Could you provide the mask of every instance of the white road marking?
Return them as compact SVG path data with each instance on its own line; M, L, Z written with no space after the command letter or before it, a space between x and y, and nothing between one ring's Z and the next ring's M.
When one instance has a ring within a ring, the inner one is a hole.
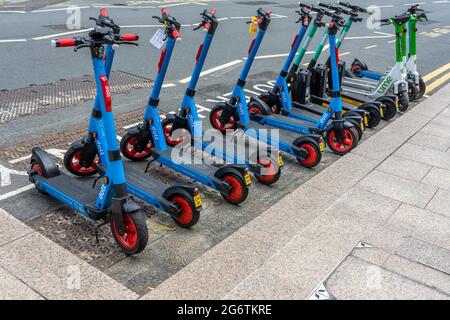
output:
M210 69L201 72L200 77L216 72L234 65L238 64L242 62L242 60L236 60L220 65ZM185 84L189 82L191 79L191 77L189 77L179 81L179 83Z
M44 9L29 11L32 13L41 13L52 12L61 11L74 10L81 9L92 8L89 6L83 6L79 7L75 6L73 7L60 8L50 9Z
M259 93L248 89L244 89L244 91L250 94L258 96L259 94Z
M346 37L346 40L364 39L375 39L384 38L388 38L392 37L391 35L387 36L383 36L381 35L379 36L364 36L350 37Z
M25 42L28 40L26 39L2 39L4 40L0 40L0 43L8 43L21 42Z
M191 3L185 3L181 2L183 3L176 3L164 5L157 6L160 8L164 8L178 6L187 5Z
M13 13L20 14L24 14L27 12L25 11L0 11L0 13Z
M382 35L391 36L391 37L395 36L395 35L388 33L378 31L374 31L374 33Z
M21 162L30 158L31 158L31 155L26 155L28 156L25 156L8 161L10 162L8 163L13 164Z
M394 7L394 5L380 5L382 6L378 6L376 7L383 8L387 8Z
M420 5L421 4L426 4L426 2L418 2L414 3L407 3L402 5L406 6L410 6L418 4Z
M32 184L25 186L17 189L8 193L0 195L0 201L5 200L9 198L17 195L29 190L33 189L35 186Z
M11 175L18 175L25 176L27 175L26 171L20 171L12 169L5 167L0 164L0 187L5 187L11 185Z
M348 55L352 52L342 52L344 53L339 53L339 56L342 57L343 56Z
M204 6L208 6L208 4L207 3L195 2L190 2L193 4Z
M431 3L438 3L436 4L445 3L449 3L449 1L447 0L443 0L441 1L434 1Z
M217 19L217 21L222 21L230 19L228 17L225 17Z
M367 49L365 50L370 49L377 47L377 45L370 45L372 46L368 46L363 49Z
M48 35L44 36L31 38L34 40L42 40L54 38L63 36L67 35L71 35L76 34L87 32L93 30L93 28L89 28L87 29L75 30L73 31L61 33Z

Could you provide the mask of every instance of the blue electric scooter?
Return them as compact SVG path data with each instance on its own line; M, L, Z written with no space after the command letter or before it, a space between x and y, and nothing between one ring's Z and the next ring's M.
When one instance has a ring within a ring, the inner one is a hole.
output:
M102 226L109 223L114 237L120 248L127 254L136 254L145 249L148 239L148 232L144 213L140 212L140 207L131 199L127 192L125 173L119 151L113 117L110 88L104 66L103 57L105 45L119 45L132 44L128 41L123 41L105 31L95 29L85 38L63 39L53 41L54 47L75 47L76 51L82 48L89 48L91 52L97 89L97 99L99 107L96 111L103 115L103 120L96 132L96 142L101 155L108 159L104 164L104 174L101 186L99 191L60 171L57 165L47 153L38 147L32 149L31 168L28 172L30 180L40 192L52 196L89 219L96 221L103 220Z
M167 185L124 162L125 172L127 178L126 185L127 191L131 194L170 215L179 226L189 228L195 225L199 220L201 207L201 200L198 189L190 185L178 184L171 186ZM104 168L110 161L107 153L102 151L106 149L100 140L107 138L114 141L114 145L117 145L116 135L109 133L105 136L99 134L105 121L104 114L101 109L101 99L97 96L90 120L87 137L73 143L65 154L64 165L68 171L78 176L90 176L100 172L100 176L105 176ZM115 24L113 20L108 17L106 9L102 9L98 19L93 19L99 27L111 29L111 36L121 40L135 41L139 38L134 34L128 34L120 35L120 27ZM114 43L106 43L106 49L102 50L105 63L105 75L109 77L115 53ZM99 157L100 163L96 161Z
M321 160L322 152L325 147L321 134L313 134L314 129L304 135L300 132L296 131L297 125L292 125L288 124L278 130L280 139L276 139L273 135L268 135L264 132L269 128L258 121L250 121L250 117L249 112L253 113L253 110L248 110L244 88L247 77L264 36L265 32L269 25L271 20L271 11L265 11L258 9L256 16L252 18L252 28L260 27L256 37L252 42L248 51L249 55L245 63L239 79L232 93L230 100L226 102L220 103L213 107L210 114L210 121L212 126L224 133L228 130L236 130L240 127L246 135L273 146L277 146L278 149L296 158L300 164L306 167L315 167ZM251 97L250 102L253 105L257 103L264 108L269 109L267 105L259 99ZM252 120L258 120L260 119L254 118L252 113ZM268 114L271 110L266 110Z
M166 44L161 54L158 66L158 71L148 104L145 110L143 123L127 131L121 141L121 152L127 158L134 161L140 161L151 157L159 163L198 181L208 187L219 192L227 202L237 205L245 201L248 195L248 187L251 182L247 167L240 165L226 165L219 167L215 165L211 165L204 163L202 151L199 158L195 148L188 148L170 147L166 143L158 109L160 93L176 41L180 37L179 33L180 25L173 16L168 15L167 10L163 9L161 18L154 17L165 26ZM187 161L174 159L172 155L182 153Z
M365 110L349 110L344 114L338 109L338 105L329 100L327 109L322 108L319 115L304 109L293 108L293 101L291 100L289 86L287 80L289 69L311 22L310 12L314 10L317 14L314 23L318 23L323 24L322 19L323 15L328 15L332 17L335 24L344 22L341 17L310 5L300 4L302 10L296 12L300 14L300 19L296 22L303 22L292 45L291 50L277 78L272 90L259 96L270 108L271 112L280 113L276 115L264 113L265 108L261 108L258 102L249 104L249 111L255 113L254 118L261 123L282 128L288 123L294 126L296 124L301 133L311 126L312 126L327 133L327 143L331 150L338 154L344 154L353 149L357 144L364 130L364 119L367 115ZM335 139L331 139L336 113L341 113L341 117L345 120L344 131L353 131L343 133L349 138L340 143ZM292 122L284 117L296 119L296 121ZM309 43L309 37L305 45ZM354 134L356 129L356 140ZM317 28L316 24L312 28Z
M342 121L342 104L340 98L336 97L329 107L315 123L302 119L287 117L282 114L273 114L269 106L260 99L255 99L249 102L248 107L248 111L251 120L263 125L269 126L291 131L298 134L309 134L313 133L326 135L328 145L332 151L338 154L346 154L356 147L359 141L358 133L353 124L347 121ZM286 82L286 77L291 63L300 45L302 39L306 32L310 18L306 14L303 19L302 27L300 28L299 35L294 42L294 50L291 50L290 56L282 72L283 77L278 78L283 82ZM279 86L274 89L279 93L284 105L292 106L287 83L280 90ZM265 30L260 28L257 35L255 44L253 48L257 47L261 42L264 36ZM289 114L290 110L286 110L285 114ZM338 133L337 130L344 131ZM337 139L338 136L343 138Z
M217 10L213 9L209 13L206 9L202 14L202 22L193 30L203 29L206 33L203 43L200 46L196 58L196 62L193 72L180 108L176 114L169 114L162 122L163 130L165 134L167 144L173 147L181 143L186 136L191 136L192 147L198 147L202 150L229 163L245 163L256 177L258 181L266 185L270 185L278 181L281 174L280 168L283 163L280 152L277 157L272 156L270 150L265 153L258 149L255 156L249 155L247 158L245 154L239 154L243 159L239 159L234 147L232 152L223 151L232 149L226 146L215 144L212 149L210 144L207 140L201 127L201 121L198 115L195 99L196 87L205 61L216 30L219 24L215 15ZM195 141L202 141L197 145Z

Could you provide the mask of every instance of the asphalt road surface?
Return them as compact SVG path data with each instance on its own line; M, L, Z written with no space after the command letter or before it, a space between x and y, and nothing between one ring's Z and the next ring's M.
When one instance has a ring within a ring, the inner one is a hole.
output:
M138 257L127 258L116 249L107 228L102 231L100 242L96 244L92 225L55 201L40 194L29 184L26 173L31 146L41 145L60 160L69 143L84 135L91 105L92 85L87 76L92 73L88 50L82 50L77 53L70 49L55 49L50 46L50 39L82 35L84 29L92 27L93 23L88 18L98 16L99 8L105 7L125 33L136 32L141 38L139 47L122 47L116 55L114 69L117 73L116 93L113 98L118 132L121 136L125 129L140 121L143 109L148 98L160 52L148 42L158 28L153 18L163 6L182 23L182 41L177 44L161 98L161 113L174 112L179 106L203 33L192 31L192 25L199 21L199 13L207 8L216 8L220 24L204 68L207 74L199 80L197 100L206 127L210 108L228 94L238 77L251 40L246 22L260 7L273 10L274 17L253 67L247 86L248 96L256 95L265 90L278 73L297 31L296 14L297 2L284 0L258 1L202 1L188 2L132 1L73 1L63 2L47 0L43 1L6 1L0 8L0 71L0 97L12 96L17 99L16 107L7 109L0 104L0 195L0 207L139 293L146 292L199 256L338 158L326 151L322 163L314 169L300 168L295 160L285 156L284 176L276 186L266 187L254 183L248 201L238 208L224 203L221 197L203 188L204 208L199 224L192 230L177 229L170 218L143 204L147 213L151 239L147 250ZM450 58L448 54L450 33L450 1L425 1L420 4L426 10L429 21L419 25L418 46L418 67L421 74L426 76L431 94L450 79ZM394 62L394 39L392 27L370 30L363 21L351 29L349 37L341 49L341 57L349 64L355 56L362 58L377 70L384 70ZM381 17L389 17L404 11L410 1L365 0L354 2L362 6L377 5L381 8ZM165 181L189 181L181 176L155 166L150 173ZM67 30L66 23L77 9L80 13L80 30ZM55 84L64 91L68 98L55 103ZM37 92L44 92L38 103L32 96ZM317 35L310 47L312 51L319 39ZM377 131L367 130L364 139Z

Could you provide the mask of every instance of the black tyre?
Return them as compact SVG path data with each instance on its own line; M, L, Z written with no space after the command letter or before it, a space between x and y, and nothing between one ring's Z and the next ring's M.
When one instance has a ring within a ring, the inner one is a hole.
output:
M110 224L111 230L113 235L116 242L123 252L129 255L137 254L143 251L147 245L148 239L148 228L145 219L145 214L139 211L132 214L126 213L123 214L123 219L125 230L126 231L121 234L117 227L117 223L113 217L112 218Z
M310 141L305 141L296 146L299 148L305 149L308 153L308 156L304 159L297 158L297 160L301 166L308 168L312 168L316 166L321 162L322 152L321 153L320 148L316 143L308 142Z
M192 199L186 197L186 196L180 194L176 194L172 196L168 199L176 205L181 210L179 217L172 217L175 222L180 226L184 228L190 228L197 224L199 220L200 216L200 212L196 208L194 203Z
M74 175L83 177L92 176L98 173L98 167L99 159L97 155L95 157L93 163L89 164L89 166L83 166L81 162L83 155L84 148L80 143L75 145L71 145L69 149L66 152L64 156L64 165L67 170Z
M237 124L238 118L234 115L233 115L229 118L228 123L221 123L220 118L224 110L223 106L219 105L217 105L211 110L209 119L212 126L214 128L220 131L225 134L226 130L233 130L237 129Z
M173 127L175 119L172 117L166 117L162 122L162 126L165 139L166 143L170 146L173 147L181 143L188 134L189 136L189 132L186 131L188 130L182 129L182 136L178 137L178 135L175 139L173 129Z
M408 109L409 105L409 96L408 92L402 92L399 96L399 111L404 112Z
M335 153L339 155L343 155L346 154L352 150L357 146L359 141L357 131L353 128L344 128L344 140L341 144L337 139L337 134L334 129L327 130L326 139L328 147Z
M385 107L383 116L381 118L386 121L391 119L395 116L397 112L397 108L396 104L394 100L387 97L382 97L384 98L377 99L377 101L381 102L384 106Z
M367 125L368 128L374 128L379 125L379 124L381 121L381 115L378 109L374 107L364 107L360 108L368 112L369 113L369 117Z
M228 195L222 194L224 199L231 204L237 205L245 201L248 196L249 190L243 179L235 174L230 174L228 173L221 177L221 180L227 183L231 187L231 191Z
M120 144L120 150L123 156L130 160L135 161L142 161L149 158L151 155L151 151L153 144L151 140L143 150L137 150L138 138L138 133L131 133L127 132L122 138Z
M45 177L43 172L44 172L40 165L35 161L33 159L31 162L31 169L36 171L38 175L42 176L40 177ZM47 195L47 193L41 189L39 188L37 184L35 184L35 189L36 187L37 191L44 195Z
M281 171L280 167L276 164L274 164L273 159L269 158L265 159L258 159L257 163L263 167L264 173L264 174L259 175L255 175L255 178L262 184L267 185L271 185L277 182L279 179L281 175Z
M417 92L416 99L417 100L422 98L426 91L426 84L422 77L420 75L419 80L419 88Z
M409 101L413 101L417 99L418 89L413 81L408 81L408 97Z

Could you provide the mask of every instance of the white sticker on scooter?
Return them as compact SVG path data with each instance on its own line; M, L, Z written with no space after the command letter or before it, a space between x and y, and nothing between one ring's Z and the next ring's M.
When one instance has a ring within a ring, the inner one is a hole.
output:
M150 41L150 43L158 49L161 49L164 45L166 41L165 38L166 37L165 33L161 29L157 29L157 30L153 36Z

